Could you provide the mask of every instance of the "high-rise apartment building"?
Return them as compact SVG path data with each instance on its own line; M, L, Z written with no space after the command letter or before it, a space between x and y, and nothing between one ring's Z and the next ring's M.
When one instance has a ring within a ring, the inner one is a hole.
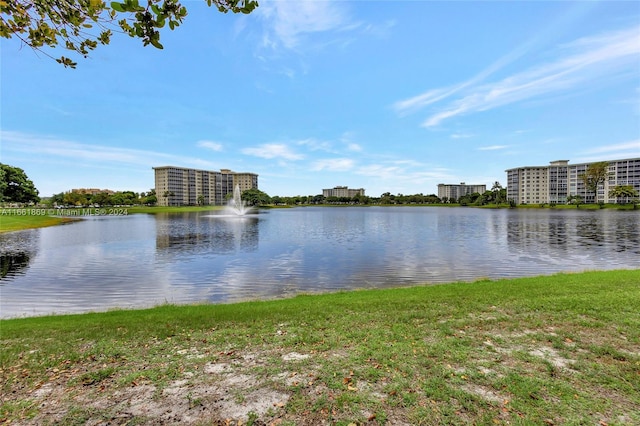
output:
M361 188L357 189L351 189L346 186L337 186L330 189L323 189L323 195L325 198L330 197L348 198L352 198L357 195L365 196L365 189Z
M585 163L569 165L569 160L563 160L553 161L547 166L520 167L506 170L507 176L507 198L517 204L547 204L566 203L569 196L580 196L585 203L615 203L619 201L615 198L609 197L609 191L619 185L629 185L640 193L640 158L625 159L609 161L608 175L595 194L587 190L581 177L592 163Z
M452 201L457 201L462 196L471 194L475 193L482 194L486 191L486 185L467 185L464 181L459 184L438 184L438 198L442 199L446 199Z
M228 193L232 195L236 185L243 191L250 189L258 189L258 175L253 173L242 173L234 172L228 169L222 169L218 172L169 166L153 167L155 174L155 187L158 205L167 206L196 205L200 204L211 205L222 205L226 203Z

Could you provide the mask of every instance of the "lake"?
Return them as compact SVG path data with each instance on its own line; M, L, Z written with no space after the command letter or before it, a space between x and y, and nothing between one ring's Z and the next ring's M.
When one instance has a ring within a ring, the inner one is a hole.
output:
M58 313L74 313L121 308L146 307L164 303L227 302L284 297L302 293L401 286L530 276L574 271L640 268L640 211L590 210L445 208L444 207L308 207L262 210L257 214L241 217L223 217L215 212L147 214L135 214L115 217L95 216L68 225L0 234L0 255L2 259L2 277L0 281L0 318Z

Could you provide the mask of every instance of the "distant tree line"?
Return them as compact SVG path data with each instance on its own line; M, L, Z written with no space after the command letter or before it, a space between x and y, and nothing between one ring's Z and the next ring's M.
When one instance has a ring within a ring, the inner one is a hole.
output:
M278 196L269 197L271 201L266 204L278 205L378 205L411 204L437 204L441 202L439 198L435 195L426 195L422 194L408 195L399 194L395 195L388 192L378 197L372 197L358 194L352 197L342 197L332 196L326 197L321 194L316 195Z
M501 186L499 182L495 182L491 190L482 194L478 193L467 194L458 199L446 197L442 199L434 194L425 195L421 193L412 195L398 194L394 195L389 192L385 192L378 197L372 197L358 194L353 197L325 197L321 194L317 195L299 196L276 196L270 197L263 193L266 197L262 199L262 204L283 205L316 205L320 204L339 205L414 205L445 204L476 205L503 204L507 203L506 189ZM243 199L247 200L247 190L242 195Z
M75 192L63 192L54 195L46 200L45 203L52 206L93 206L144 205L156 205L157 199L154 188L148 192L120 191L110 194L106 192L94 194Z

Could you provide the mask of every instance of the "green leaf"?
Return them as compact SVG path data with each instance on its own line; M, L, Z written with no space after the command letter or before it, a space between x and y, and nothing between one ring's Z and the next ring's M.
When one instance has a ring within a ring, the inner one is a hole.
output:
M152 38L148 41L150 41L150 45L151 44L155 47L159 49L163 49L163 45L157 40Z
M72 60L63 56L58 59L55 61L61 64L66 68L67 67L69 67L73 69L76 68L77 63L72 61Z
M116 2L111 2L111 5L110 5L112 9L118 12L124 12L125 10L123 6L124 6L123 4Z

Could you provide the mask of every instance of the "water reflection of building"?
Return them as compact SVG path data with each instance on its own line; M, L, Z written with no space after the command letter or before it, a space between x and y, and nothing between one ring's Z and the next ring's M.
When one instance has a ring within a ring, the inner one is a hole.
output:
M565 210L535 210L533 211L516 211L511 215L507 224L507 242L513 251L539 256L545 254L552 257L558 261L564 261L563 255L558 252L574 252L578 256L589 256L598 251L605 253L604 257L609 264L614 264L625 256L617 258L624 253L630 256L640 255L640 223L637 219L637 214L607 210L590 213L584 210L581 214L570 214ZM598 259L602 260L602 254L597 254ZM626 265L625 261L621 261L620 265Z
M0 253L0 279L20 273L28 266L30 258L30 254L26 252L11 252L7 253Z
M591 203L595 202L616 203L618 199L609 197L609 191L619 185L626 185L631 186L640 193L640 158L609 161L608 179L599 187L596 195L587 190L580 176L585 173L591 163L569 165L567 160L551 161L549 166L532 166L507 169L507 197L517 204L527 204L566 203L569 196L580 196L584 202Z
M507 223L507 241L511 247L520 252L531 253L532 256L536 254L546 253L550 247L556 250L566 251L568 242L572 237L575 232L575 224L568 226L566 220L562 215L542 217L538 217L534 215L521 214L512 216Z
M258 217L250 216L232 218L218 217L193 213L185 213L181 215L160 213L155 215L156 221L156 248L162 251L169 250L176 255L189 255L207 253L222 254L240 252L251 252L257 250L259 245L259 234Z
M235 187L239 186L241 191L258 188L258 175L253 173L239 172L234 172L228 169L222 169L218 171L210 171L169 166L153 167L155 174L155 188L158 206L174 206L203 204L208 205L222 205L226 203L227 195L233 193Z

